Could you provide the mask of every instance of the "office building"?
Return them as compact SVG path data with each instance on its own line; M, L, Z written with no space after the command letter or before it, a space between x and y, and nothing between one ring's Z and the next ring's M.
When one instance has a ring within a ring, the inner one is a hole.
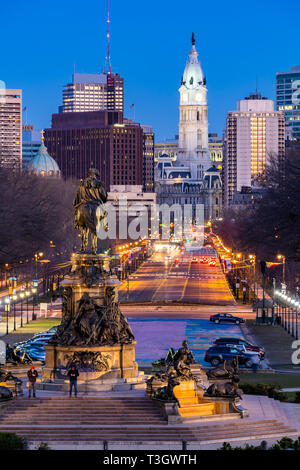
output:
M112 185L143 185L143 130L139 124L133 123L124 123L122 111L104 111L80 112L54 114L52 118L52 128L45 130L45 143L51 156L56 160L64 178L85 178L90 167L97 168L100 172L107 189Z
M63 113L74 112L84 112L102 110L115 110L123 112L124 106L123 79L119 74L105 73L92 74L74 73L72 82L63 87L63 103L61 107L59 107L59 112Z
M2 88L0 91L0 166L11 169L20 171L22 168L22 90L18 89L8 89Z
M242 187L258 186L264 179L266 166L272 155L284 159L285 148L284 139L284 114L280 111L274 111L274 102L262 96L256 92L243 100L238 101L237 111L228 111L225 135L224 150L225 151L224 160L223 184L224 188L224 201L227 206L232 204L233 197L236 191L240 192Z
M300 140L300 66L292 66L290 71L278 72L276 74L276 110L284 112L286 127L286 140Z
M142 125L143 133L143 190L146 192L154 192L154 134L152 126Z
M22 169L24 172L31 161L37 153L41 145L41 133L39 130L35 130L33 125L23 125L22 129Z

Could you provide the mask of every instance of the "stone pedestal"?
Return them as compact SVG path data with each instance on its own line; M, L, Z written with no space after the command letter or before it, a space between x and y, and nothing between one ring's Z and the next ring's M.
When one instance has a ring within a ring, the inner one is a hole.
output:
M46 362L43 371L43 378L55 379L66 378L67 370L71 362L76 364L77 358L82 358L82 363L77 365L80 374L79 381L90 381L100 378L120 378L124 379L131 378L136 378L138 373L138 366L135 360L135 350L136 340L129 344L109 346L95 346L91 347L71 346L49 345L45 346L46 354Z
M97 379L106 380L120 379L120 382L138 377L138 366L135 360L135 348L136 342L126 318L120 310L118 299L118 289L120 282L116 276L110 274L110 257L101 254L97 255L86 253L73 253L71 259L72 269L60 284L64 289L62 312L62 322L53 338L45 347L46 353L45 366L43 370L43 381L59 381L66 379L68 369L74 364L79 371L79 383L96 381Z
M72 301L68 308L74 314L77 310L78 304L84 293L88 292L91 298L97 300L98 305L103 305L105 297L105 288L110 287L115 288L117 292L120 283L121 284L116 275L109 275L109 267L110 259L108 256L100 254L98 255L73 253L71 259L72 266L71 273L65 276L61 284L65 289L70 288L72 291Z

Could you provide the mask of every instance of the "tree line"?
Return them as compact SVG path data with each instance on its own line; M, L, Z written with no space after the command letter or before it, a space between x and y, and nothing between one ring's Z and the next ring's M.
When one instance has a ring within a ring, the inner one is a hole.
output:
M2 203L0 207L0 266L25 262L33 257L36 252L44 252L46 256L50 251L50 242L54 245L56 252L71 251L77 238L73 226L73 201L76 190L75 181L52 178L44 178L34 175L13 173L1 167L0 172L0 194L2 194Z
M300 145L287 149L286 156L283 162L274 156L270 158L261 184L262 190L261 197L250 206L235 208L224 210L223 219L217 223L215 229L224 241L236 251L241 251L256 254L258 259L274 261L279 253L285 255L289 264L288 269L294 274L299 271L300 251Z

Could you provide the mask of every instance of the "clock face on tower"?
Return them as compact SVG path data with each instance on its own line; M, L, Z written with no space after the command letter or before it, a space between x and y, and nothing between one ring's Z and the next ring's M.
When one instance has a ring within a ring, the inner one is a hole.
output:
M183 101L183 102L187 102L188 101L188 97L187 93L183 93L182 97Z
M196 100L197 102L201 102L202 98L202 95L199 91L196 95Z

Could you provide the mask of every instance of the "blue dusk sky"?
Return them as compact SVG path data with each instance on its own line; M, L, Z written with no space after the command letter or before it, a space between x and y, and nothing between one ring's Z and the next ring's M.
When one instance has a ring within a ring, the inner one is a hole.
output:
M178 111L180 82L191 45L191 32L195 31L197 51L207 80L209 112L209 131L221 133L224 127L227 111L236 109L236 101L255 91L257 78L259 92L274 100L276 71L289 70L291 66L300 64L299 41L299 25L300 3L296 0L254 0L202 1L154 0L146 2L138 0L110 0L111 34L111 53L112 71L120 73L124 77L125 95L125 116L133 119L133 111L128 108L134 102L136 122L153 125L157 141L171 138L178 133ZM51 114L56 112L62 100L62 86L71 81L75 63L76 71L90 73L103 71L106 52L106 22L107 0L69 1L64 0L47 2L35 0L2 2L0 35L1 43L0 77L6 84L6 88L21 88L23 92L23 106L27 106L28 122L37 128L50 127Z

